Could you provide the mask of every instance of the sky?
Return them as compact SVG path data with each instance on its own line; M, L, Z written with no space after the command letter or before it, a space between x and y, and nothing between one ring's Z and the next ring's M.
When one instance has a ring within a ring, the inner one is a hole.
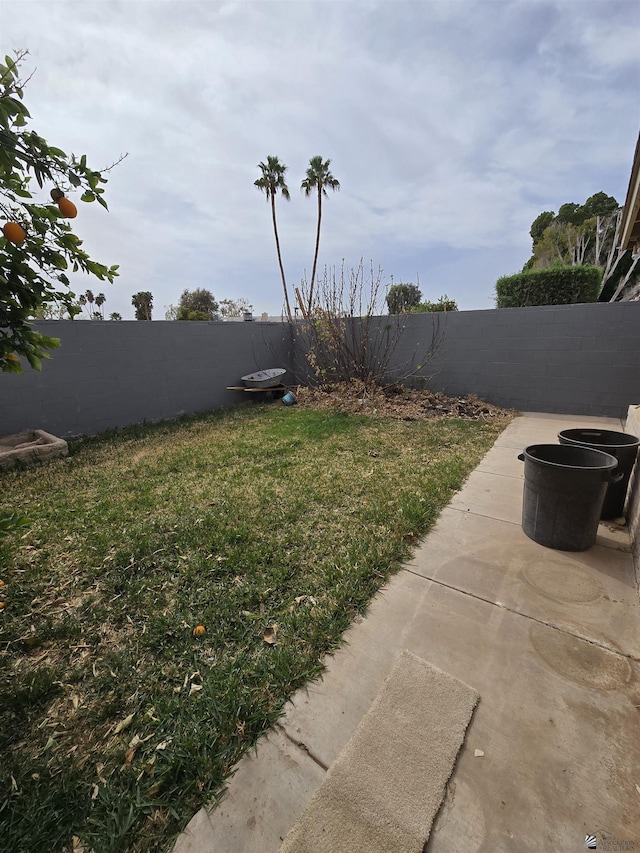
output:
M519 271L531 253L530 224L541 211L584 200L601 189L624 203L639 126L640 84L640 4L635 0L465 0L365 2L346 0L230 0L226 2L173 0L0 0L0 50L29 49L24 72L34 72L24 92L33 130L68 153L86 154L89 165L99 170L128 154L107 176L108 213L96 204L80 204L73 228L94 260L121 266L114 285L83 276L73 278L73 291L105 291L105 310L133 320L132 294L143 289L154 293L154 319L161 319L185 289L208 288L218 300L247 298L255 314L281 315L283 298L269 203L253 184L260 175L258 163L275 154L285 165L291 201L278 198L276 211L285 272L290 289L312 272L318 204L299 189L311 156L322 155L342 188L324 200L318 268L373 266L381 269L385 283L416 282L427 300L446 294L463 310L493 308L495 279Z

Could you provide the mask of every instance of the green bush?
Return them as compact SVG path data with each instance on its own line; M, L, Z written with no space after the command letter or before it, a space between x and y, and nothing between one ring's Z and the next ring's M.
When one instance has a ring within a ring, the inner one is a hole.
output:
M496 283L496 304L498 308L504 308L596 302L601 287L602 269L588 265L577 265L539 270L529 270L513 275L501 277Z
M436 302L432 302L428 300L422 301L417 305L409 309L409 313L428 313L435 312L458 311L457 301L449 298L447 294L442 295L444 296L440 296Z

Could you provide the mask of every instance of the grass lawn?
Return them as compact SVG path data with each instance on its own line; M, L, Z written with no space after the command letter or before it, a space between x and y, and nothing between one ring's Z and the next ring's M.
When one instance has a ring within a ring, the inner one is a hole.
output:
M322 657L338 645L343 632L388 576L397 569L507 423L453 420L405 421L274 406L251 406L72 442L70 458L27 470L0 474L0 506L28 515L32 525L0 542L0 589L5 605L0 622L0 845L13 853L164 850L202 803L214 799L236 761L278 717L289 694L322 671ZM202 637L192 634L198 624L207 628Z

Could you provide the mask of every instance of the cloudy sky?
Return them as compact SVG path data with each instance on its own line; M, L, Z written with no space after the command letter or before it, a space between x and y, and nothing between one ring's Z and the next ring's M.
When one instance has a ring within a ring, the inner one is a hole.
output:
M106 290L106 309L133 319L132 293L149 289L154 295L154 319L159 319L185 288L208 287L218 299L246 297L257 314L282 312L282 293L269 206L253 184L267 155L277 155L286 164L291 201L279 200L277 210L284 265L290 286L298 283L313 261L316 204L299 190L310 156L328 158L342 189L325 200L319 264L356 266L361 257L384 269L385 281L417 282L428 299L447 293L463 310L492 308L495 278L519 270L530 254L529 227L539 212L603 191L624 202L637 135L640 88L640 6L636 0L439 0L381 2L244 0L225 2L181 0L0 0L0 45L3 55L24 47L30 51L24 70L36 70L24 93L34 129L55 146L87 156L90 165L100 169L127 152L127 158L111 172L106 196L111 212L83 203L73 227L97 261L120 264L121 275L113 286L79 277L73 289Z

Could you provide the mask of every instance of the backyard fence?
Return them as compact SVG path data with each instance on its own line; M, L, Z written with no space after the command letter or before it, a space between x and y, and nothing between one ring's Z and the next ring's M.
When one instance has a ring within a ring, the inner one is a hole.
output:
M243 392L226 391L227 386L238 384L241 376L261 368L281 366L288 369L287 382L294 383L296 367L304 361L304 354L293 350L303 345L304 336L292 336L288 324L270 323L170 322L95 322L77 321L36 321L35 328L62 341L39 373L26 368L23 375L0 374L0 435L37 427L62 437L92 433L145 421L153 421L234 404L244 398ZM422 365L422 357L437 338L437 351L411 381L450 395L474 394L496 405L528 411L624 417L629 405L640 402L640 301L405 315L401 317L402 330L389 363L402 376L405 365ZM390 323L390 318L380 317L378 323Z

